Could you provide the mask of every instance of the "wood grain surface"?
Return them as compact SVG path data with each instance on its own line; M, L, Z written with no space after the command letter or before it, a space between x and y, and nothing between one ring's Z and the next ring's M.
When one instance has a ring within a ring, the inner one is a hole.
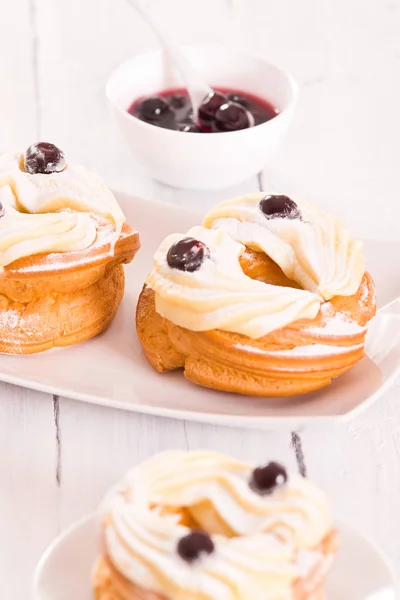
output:
M110 186L143 196L203 210L225 197L264 187L305 195L345 218L357 236L398 239L400 211L397 164L400 122L397 115L400 104L400 0L201 0L152 0L149 4L177 41L223 40L262 55L293 72L301 87L298 111L286 142L260 176L234 189L213 193L199 193L170 189L151 180L131 159L108 112L104 91L105 79L122 59L156 44L153 36L124 0L0 0L2 23L0 39L0 150L23 149L36 140L55 141L74 159L100 172ZM93 406L0 383L0 592L3 599L28 600L34 566L46 546L59 531L87 512L93 511L107 488L131 466L163 448L213 448L261 462L271 457L305 471L329 493L335 512L375 538L399 568L400 564L399 504L400 476L400 382L363 415L342 426L309 433L265 433L163 419Z

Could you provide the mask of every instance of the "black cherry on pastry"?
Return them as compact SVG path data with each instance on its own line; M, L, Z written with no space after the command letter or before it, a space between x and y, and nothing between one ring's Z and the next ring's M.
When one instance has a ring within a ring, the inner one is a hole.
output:
M49 174L62 171L66 166L66 160L63 152L58 147L51 143L43 142L39 142L31 145L26 151L24 157L24 162L23 166L25 171L31 174Z
M251 116L248 110L239 104L231 101L220 106L215 115L213 130L222 132L231 131L235 131L248 128L252 125Z
M266 495L271 493L278 487L280 487L286 483L287 479L287 472L283 466L276 462L269 462L266 466L254 469L250 482L250 486L253 490L255 492L261 495Z
M204 99L200 107L197 120L194 119L191 103L186 89L180 88L161 91L154 95L140 98L134 101L128 109L130 114L149 124L181 132L194 133L217 133L242 129L267 122L277 116L280 111L265 99L243 91L225 88L217 87ZM224 107L217 120L216 115L223 106Z
M259 205L262 212L267 219L283 218L290 219L301 219L301 214L297 204L286 195L267 195L261 199Z
M202 242L193 238L189 237L173 243L167 254L167 262L170 267L183 271L193 272L199 270L205 258L209 258L210 254L209 248Z
M177 547L177 551L180 557L187 562L191 563L199 559L202 554L211 554L214 550L214 544L211 538L207 533L200 530L193 530L192 532L179 540Z
M4 216L5 212L5 210L4 206L0 201L0 218Z

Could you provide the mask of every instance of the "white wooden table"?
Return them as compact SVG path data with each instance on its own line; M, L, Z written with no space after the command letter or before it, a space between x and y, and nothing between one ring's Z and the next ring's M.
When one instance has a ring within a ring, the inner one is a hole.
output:
M399 0L152 0L152 4L180 42L222 39L262 54L293 72L302 89L297 116L286 143L260 177L237 188L216 193L191 193L165 188L149 179L131 160L109 116L104 95L104 81L114 66L129 55L154 45L154 37L122 0L0 0L1 27L0 40L0 151L13 148L22 150L35 140L55 141L71 158L99 171L110 185L139 195L203 209L223 198L273 183L289 194L303 193L344 217L357 235L380 238L399 237L398 165L400 132L400 81ZM17 600L27 600L34 566L45 547L64 527L95 508L105 490L131 466L155 452L172 447L219 449L262 462L272 456L296 469L291 434L270 434L168 420L92 406L0 383L0 596ZM346 426L301 435L305 464L310 475L328 491L336 512L373 536L400 567L400 414L399 383L388 392L382 401ZM300 438L294 437L300 452Z

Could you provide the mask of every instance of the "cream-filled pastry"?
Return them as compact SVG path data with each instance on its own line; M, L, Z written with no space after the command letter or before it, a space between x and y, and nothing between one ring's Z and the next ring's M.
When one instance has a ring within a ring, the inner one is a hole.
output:
M361 243L354 240L341 222L308 204L298 204L285 196L265 196L258 194L226 202L212 209L204 220L203 227L194 227L186 234L172 234L161 244L154 257L154 265L139 300L137 312L137 332L149 361L159 372L183 367L187 378L207 387L259 396L288 396L319 389L350 368L363 357L367 322L376 314L374 282L366 271Z
M261 597L273 600L312 599L320 593L337 550L337 534L334 528L328 503L323 493L309 481L297 475L288 474L282 465L272 461L261 469L219 453L205 451L168 451L154 457L131 471L121 483L109 493L100 510L100 556L94 571L93 582L96 600L257 600Z
M98 176L82 167L68 163L62 151L52 144L39 143L31 145L24 154L7 154L0 157L0 352L13 354L37 352L78 342L94 336L107 327L114 317L124 291L124 278L122 263L131 261L139 246L138 234L129 226L114 196Z

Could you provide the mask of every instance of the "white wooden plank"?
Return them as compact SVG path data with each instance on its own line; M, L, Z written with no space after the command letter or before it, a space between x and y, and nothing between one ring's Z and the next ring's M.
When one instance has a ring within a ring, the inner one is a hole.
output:
M338 428L303 434L303 443L310 476L326 490L332 502L335 513L343 517L377 541L390 557L396 566L400 565L400 543L397 534L399 520L398 506L400 483L399 462L400 458L399 407L400 381L380 401L361 416Z
M290 432L280 433L231 428L191 422L186 422L185 426L187 434L188 446L189 450L204 449L217 450L257 464L262 465L271 460L279 461L290 470L297 471L297 465L292 446Z
M400 100L400 84L395 75L399 67L398 33L400 25L400 9L398 0L387 2L356 0L341 2L306 0L299 2L288 0L235 0L236 37L240 42L240 46L258 54L292 72L300 86L299 102L293 125L282 147L269 162L269 168L278 175L289 192L301 192L323 204L347 221L357 235L364 237L399 237L400 204L393 199L398 186L397 173L393 161L398 152L398 140L400 136L400 121L396 117Z
M33 50L35 46L35 35L33 29L33 22L35 15L31 8L30 0L14 0L2 5L0 45L0 79L2 83L0 98L0 152L26 147L38 136L37 115L35 65L35 56Z
M2 596L21 600L28 597L33 571L37 561L45 548L58 531L58 491L55 478L56 464L52 397L4 384L0 384L0 587ZM2 33L0 37L0 76L2 83L0 98L0 151L25 148L39 137L39 98L37 60L36 11L32 0L14 0L2 8Z
M28 597L34 568L43 551L58 532L58 508L59 492L55 480L56 460L52 396L0 383L0 581L1 597L22 600Z
M108 488L115 483L134 465L155 453L170 448L186 448L187 444L185 430L183 422L114 410L60 398L61 454L60 472L61 478L60 521L63 528L81 516L95 510Z

